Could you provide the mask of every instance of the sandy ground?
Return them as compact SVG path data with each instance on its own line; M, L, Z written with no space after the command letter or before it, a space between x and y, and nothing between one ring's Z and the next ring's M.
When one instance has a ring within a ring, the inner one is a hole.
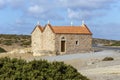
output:
M26 60L33 59L33 55L29 53L20 54L18 53L11 53L13 54L9 53L1 53L0 56L0 58L7 57L13 58L24 59Z
M0 57L3 57L8 56L12 58L16 57L19 58L25 59L29 61L34 59L38 60L41 59L45 59L49 61L63 61L67 64L71 65L77 69L80 73L88 77L89 79L94 80L120 80L120 50L104 50L97 52L85 53L71 54L67 55L51 56L47 57L49 56L43 57L35 57L31 55L33 54L26 54L28 53L24 54L0 54ZM112 61L102 61L103 57L104 58L107 57L112 57L115 59Z
M50 61L63 61L67 64L69 64L73 66L82 74L88 77L89 79L94 80L120 80L120 51L118 50L104 50L102 51L93 53L89 53L75 54L65 55L57 56L49 57L45 57L42 59L46 59ZM112 57L115 59L112 61L102 61L103 57L104 58L107 57ZM36 59L39 59L37 56Z

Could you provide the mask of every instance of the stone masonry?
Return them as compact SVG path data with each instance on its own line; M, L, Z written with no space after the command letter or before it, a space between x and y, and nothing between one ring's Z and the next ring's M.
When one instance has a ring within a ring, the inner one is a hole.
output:
M75 53L88 52L92 50L92 36L90 35L86 35L72 34L66 34L68 35L64 34L56 34L55 43L55 49L56 47L55 51L56 50L59 52L61 53L59 54L68 54ZM65 52L61 52L60 51L61 43L61 38L64 37L65 38L65 42L66 46ZM78 41L78 44L76 44L76 41Z
M84 25L81 27L80 25L80 29L83 29L78 31L79 27L70 27L70 30L69 27L62 27L62 30L60 27L56 27L52 26L49 24L47 24L44 28L39 25L36 26L31 35L32 45L31 43L32 48L32 52L35 54L39 54L40 56L42 55L46 55L50 53L51 55L62 54L68 54L75 53L88 52L92 50L92 34L88 28ZM73 28L78 28L76 29ZM81 31L83 32L80 32Z

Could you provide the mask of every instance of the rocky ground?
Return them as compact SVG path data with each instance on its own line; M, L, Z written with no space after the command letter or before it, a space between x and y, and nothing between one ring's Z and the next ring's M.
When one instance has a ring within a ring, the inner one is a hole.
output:
M13 58L20 58L24 59L28 61L36 59L37 60L41 59L45 59L49 61L63 61L67 64L71 65L77 69L80 73L86 76L92 80L120 80L120 50L119 48L115 49L114 47L114 49L110 48L111 49L104 48L96 49L96 52L84 53L71 54L67 55L51 56L46 56L36 57L31 54L33 53L27 53L30 49L31 48L27 48L23 50L22 49L14 50L11 52L6 53L2 53L1 52L0 57L5 57L7 56ZM112 61L101 61L106 57L112 57L115 59Z

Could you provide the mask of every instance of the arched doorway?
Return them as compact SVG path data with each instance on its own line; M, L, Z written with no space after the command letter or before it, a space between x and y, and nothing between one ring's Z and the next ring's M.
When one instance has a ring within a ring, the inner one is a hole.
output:
M61 40L61 52L65 52L66 46L66 41L64 37L62 37Z

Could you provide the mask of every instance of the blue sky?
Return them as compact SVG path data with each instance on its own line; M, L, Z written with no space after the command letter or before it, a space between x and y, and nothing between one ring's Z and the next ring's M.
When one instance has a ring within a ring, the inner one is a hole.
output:
M85 23L90 29L93 33L93 37L96 38L103 38L107 39L120 40L120 0L0 0L0 34L30 34L37 23L39 21L42 26L46 25L49 19L51 25L70 25L71 21L73 22L73 25L81 25L83 19L85 22Z

